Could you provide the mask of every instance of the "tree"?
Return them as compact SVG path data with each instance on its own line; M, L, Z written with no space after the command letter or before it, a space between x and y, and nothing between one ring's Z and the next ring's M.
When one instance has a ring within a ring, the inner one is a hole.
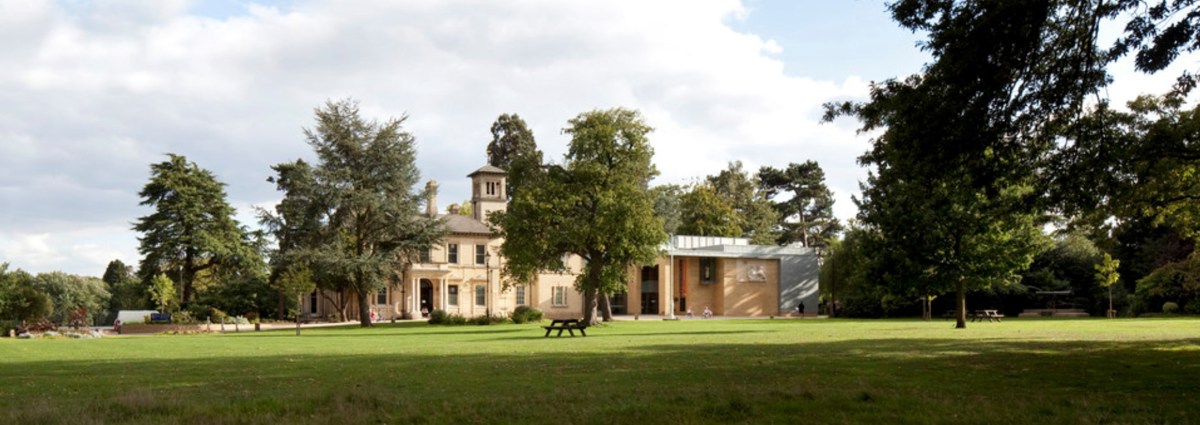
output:
M23 321L37 320L48 317L53 311L53 303L49 296L34 286L35 277L20 269L9 271L9 263L0 263L0 319Z
M146 308L148 296L145 291L145 286L137 278L131 266L126 265L118 259L113 259L107 266L102 278L107 286L107 290L111 296L109 304L110 319L115 318L115 313L121 310L138 310Z
M443 238L447 231L443 221L422 215L418 206L432 195L425 190L414 190L420 177L415 162L415 138L402 128L406 115L380 122L366 120L360 117L357 103L350 100L330 101L315 111L317 126L304 131L308 143L317 154L318 162L312 167L301 161L274 166L279 176L272 180L285 195L275 213L264 216L281 247L278 254L284 259L274 270L281 271L302 264L315 272L315 278L329 287L352 292L357 297L361 327L370 327L370 297L397 279L397 274L419 254Z
M1117 271L1120 264L1119 260L1115 260L1106 252L1102 261L1094 266L1096 271L1095 278L1098 284L1102 287L1108 288L1109 304L1107 312L1107 317L1111 318L1115 318L1115 313L1112 302L1112 286L1119 281L1120 276Z
M97 278L72 275L61 272L38 273L33 282L33 287L49 296L52 302L53 310L48 319L60 324L66 324L72 312L83 310L80 319L90 324L95 316L99 314L103 317L104 310L108 305L110 296L103 281Z
M144 256L139 267L141 278L148 283L154 276L182 269L180 302L186 305L193 299L195 287L200 276L209 276L218 282L226 277L254 271L261 263L261 258L252 245L249 232L238 225L234 218L235 210L227 202L223 186L210 171L201 168L181 155L169 154L168 160L151 166L151 178L139 194L144 200L140 204L155 208L154 213L139 218L133 229L141 233L139 251Z
M173 281L164 274L160 274L153 277L148 291L152 300L155 304L159 312L165 313L169 311L175 303L176 290Z
M650 191L653 201L655 215L663 221L663 228L665 233L669 235L679 234L679 229L682 224L681 213L681 205L684 188L676 184L668 184L652 187Z
M783 170L770 167L762 167L758 176L767 198L774 198L779 195L790 193L790 198L774 203L774 209L778 211L779 227L783 229L779 239L782 244L797 243L806 247L823 246L841 231L841 225L833 215L832 207L834 202L831 192L826 185L823 171L815 161L809 160L802 164L791 163Z
M929 33L923 47L934 57L921 74L872 86L869 103L829 105L826 118L848 113L861 119L863 132L884 130L859 162L877 169L869 176L860 205L860 219L881 231L883 244L904 263L898 282L917 282L956 292L956 327L965 328L965 291L1015 280L1016 273L1026 268L1043 244L1040 211L1033 188L1059 130L1078 112L1088 96L1106 83L1105 58L1096 46L1097 26L1112 10L1053 0L1006 1L901 0L891 5L894 18L904 27Z
M513 161L518 157L526 155L539 155L534 137L524 120L516 114L501 114L491 126L492 141L487 145L488 164L506 170L510 168Z
M708 176L706 180L712 187L717 195L725 199L736 213L737 223L741 230L739 236L751 239L751 244L770 245L776 243L777 235L775 229L779 220L779 215L772 206L769 193L762 189L758 176L752 176L744 170L741 161L729 162L727 168L716 175Z
M296 335L300 336L300 325L302 317L300 310L302 303L302 298L303 294L309 293L316 289L316 285L313 279L313 272L302 264L294 267L284 270L279 277L274 281L274 285L284 297L290 300L295 299L296 303L296 307L293 311L296 324Z
M1200 171L1200 144L1195 143L1200 134L1200 107L1182 109L1183 99L1171 96L1157 97L1143 96L1128 103L1129 112L1113 110L1102 104L1077 121L1065 132L1066 145L1056 153L1052 178L1053 197L1064 212L1075 218L1077 223L1099 227L1119 224L1143 215L1153 218L1155 224L1164 224L1176 228L1184 237L1200 239L1200 180L1195 177Z
M495 215L492 222L499 223L499 235L505 238L501 251L507 260L502 272L514 282L529 283L543 270L564 270L563 254L578 255L586 261L583 272L576 279L575 286L584 296L583 316L586 323L596 322L596 306L610 295L625 290L625 280L631 266L653 262L660 246L666 239L662 221L653 214L653 198L648 189L648 182L657 173L652 162L653 151L646 136L652 130L637 111L619 108L583 113L570 120L564 132L572 137L562 165L543 166L538 158L527 156L513 163L508 177L515 190L507 211ZM602 309L606 320L610 319L612 312Z
M678 230L684 234L690 235L707 236L736 237L742 236L742 229L739 225L740 220L738 214L726 199L718 195L710 184L698 184L681 197L679 206L680 212L680 224Z

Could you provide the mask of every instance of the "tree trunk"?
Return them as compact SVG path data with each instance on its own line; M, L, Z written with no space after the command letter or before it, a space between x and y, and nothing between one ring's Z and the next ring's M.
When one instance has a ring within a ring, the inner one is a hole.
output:
M298 304L301 305L300 309L298 310L295 318L296 324L296 336L301 336L301 319L302 303L303 303L302 299L302 295L298 294L297 299ZM284 295L281 292L281 301Z
M923 314L922 317L923 320L927 321L931 320L931 302L929 296L923 296L922 299Z
M600 294L598 299L599 303L599 310L601 314L603 322L611 322L613 319L611 309L610 298L608 294Z
M597 295L597 290L593 288L588 288L584 290L583 296L584 300L583 307L583 323L591 325L597 324L599 323L595 314L597 302L596 303Z
M965 289L965 283L961 280L957 283L956 294L956 329L966 329L966 312Z
M286 314L286 306L285 304L286 296L283 291L278 291L277 318L277 320L281 321L285 319ZM299 312L303 310L303 305L301 300L300 303L297 305L298 313L297 317L299 317ZM296 299L300 300L300 295L298 295Z
M373 323L371 322L369 301L370 293L360 289L354 289L357 295L359 307L359 315L360 327L372 327Z

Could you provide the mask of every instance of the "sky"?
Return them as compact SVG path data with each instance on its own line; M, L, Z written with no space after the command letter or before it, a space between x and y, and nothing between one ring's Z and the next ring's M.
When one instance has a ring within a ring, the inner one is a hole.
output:
M570 118L591 110L621 106L640 110L654 130L650 137L660 175L653 184L694 182L740 160L748 171L814 160L821 165L836 199L835 214L845 221L856 213L852 198L867 173L855 160L869 145L852 120L820 124L823 102L865 99L870 82L916 73L929 57L915 46L920 37L892 23L882 0L504 1L459 0L435 1L73 0L0 0L0 161L0 261L34 273L57 270L98 277L111 259L138 264L137 237L131 223L150 213L137 194L148 179L150 166L174 152L215 173L243 224L255 226L255 207L270 208L281 198L267 180L273 164L314 156L302 133L314 125L313 110L328 100L355 98L365 118L381 120L407 115L404 128L415 136L422 178L439 181L439 206L470 199L467 175L485 163L490 124L502 113L517 113L529 124L547 159L561 159L569 139L561 132Z

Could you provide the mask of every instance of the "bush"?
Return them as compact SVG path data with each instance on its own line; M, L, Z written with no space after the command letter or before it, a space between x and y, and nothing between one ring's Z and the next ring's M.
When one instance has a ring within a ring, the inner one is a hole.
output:
M194 317L190 311L181 311L171 316L172 318L171 322L174 324L193 324L197 322Z
M1163 304L1162 308L1162 312L1170 314L1171 313L1176 313L1179 311L1179 307L1177 303L1168 301Z
M445 310L435 309L430 312L430 317L428 323L432 325L442 324L446 324L449 317L448 313Z
M521 324L529 322L540 322L543 318L543 313L539 309L532 307L523 305L517 307L513 312L511 316L512 321L517 324Z
M468 323L468 319L463 316L459 314L452 314L446 319L446 324L453 325L465 325Z
M477 316L468 320L470 324L483 326L484 325L490 325L491 321L489 317L485 316Z
M1200 300L1193 300L1185 305L1183 309L1185 314L1194 315L1200 315Z

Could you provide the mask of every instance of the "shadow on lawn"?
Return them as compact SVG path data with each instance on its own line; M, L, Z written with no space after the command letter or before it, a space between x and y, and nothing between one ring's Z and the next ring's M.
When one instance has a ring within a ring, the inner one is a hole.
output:
M1200 376L1200 339L1122 342L929 339L862 339L846 341L763 344L653 344L625 347L621 351L543 352L538 344L510 353L421 354L367 353L355 355L294 354L274 356L220 356L181 360L145 359L96 362L44 361L0 364L0 423L63 423L85 417L100 423L165 422L187 423L293 421L324 423L402 422L600 422L701 423L722 422L793 422L802 417L828 415L828 422L962 422L964 413L977 422L1177 423L1194 421L1195 376ZM306 335L302 337L387 336L378 333L358 335ZM502 331L507 333L535 331L529 327Z

